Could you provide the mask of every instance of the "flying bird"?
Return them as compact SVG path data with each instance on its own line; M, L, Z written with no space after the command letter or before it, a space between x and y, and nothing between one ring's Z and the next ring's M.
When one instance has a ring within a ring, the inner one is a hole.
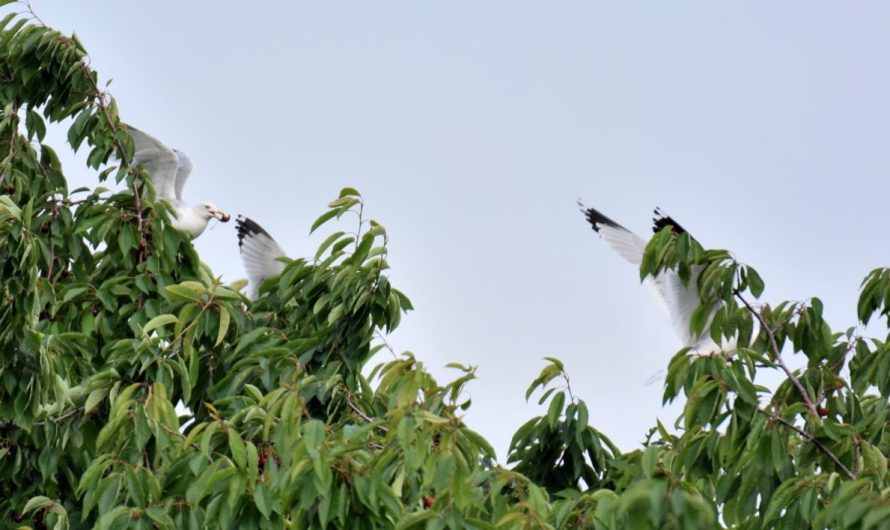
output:
M189 234L194 238L202 234L210 219L214 218L227 223L231 217L210 203L202 202L190 207L182 200L182 191L193 168L193 162L185 153L169 147L156 138L134 127L127 125L128 130L134 142L134 155L132 163L135 167L141 164L148 173L154 185L157 197L169 203L174 213L171 223L173 227Z
M722 304L718 301L711 311L706 325L701 335L694 335L690 328L691 318L700 302L697 286L697 279L702 270L702 266L693 266L688 283L684 284L676 270L666 269L654 277L649 276L643 281L652 289L663 308L669 316L675 331L692 355L709 355L723 351L729 352L735 349L734 341L718 345L710 337L710 320ZM579 202L583 212L594 230L607 244L627 261L639 268L648 242L595 209L585 207ZM675 234L688 233L685 229L660 209L656 208L652 231L656 233L669 226Z
M248 275L249 284L248 289L248 299L255 300L258 295L259 288L265 279L281 274L285 268L285 264L277 258L287 257L283 250L267 231L251 219L240 215L236 220L236 227L240 252L244 266Z

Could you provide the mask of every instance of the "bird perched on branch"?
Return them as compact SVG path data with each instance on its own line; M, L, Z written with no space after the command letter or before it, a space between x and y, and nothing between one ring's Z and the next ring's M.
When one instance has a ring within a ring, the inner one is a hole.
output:
M676 270L668 269L663 270L653 277L649 275L644 281L654 292L662 307L669 316L675 331L692 355L710 355L716 352L734 350L735 341L717 345L710 336L710 321L723 302L717 301L711 311L705 327L700 335L694 335L690 328L692 316L699 305L700 299L697 287L697 279L702 270L702 266L693 266L688 283L683 282ZM586 207L579 202L583 212L594 230L607 244L627 261L639 268L648 242L595 209ZM656 207L652 230L656 233L669 226L671 231L677 235L688 232L672 218Z
M151 178L158 198L164 200L171 206L174 215L171 221L173 227L189 234L194 238L202 234L210 219L215 218L223 222L228 222L230 217L210 202L203 202L190 206L183 201L182 194L186 182L193 168L193 162L184 152L172 149L156 138L134 127L125 125L134 141L134 149L133 166L142 165Z

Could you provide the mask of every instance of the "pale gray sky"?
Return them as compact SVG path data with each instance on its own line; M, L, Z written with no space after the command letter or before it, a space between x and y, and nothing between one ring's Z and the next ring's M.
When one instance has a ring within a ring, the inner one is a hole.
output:
M49 25L79 34L119 104L122 118L189 153L197 165L185 194L188 201L210 200L232 214L247 214L266 227L292 255L308 255L320 241L307 239L308 226L343 185L360 189L370 213L390 230L393 281L417 306L390 340L397 350L411 350L444 381L453 375L443 366L450 361L479 365L468 423L492 441L502 460L514 429L540 410L523 402L524 390L551 355L565 360L576 393L589 403L591 423L627 449L634 448L657 417L670 421L675 412L660 408L661 384L645 385L679 347L666 319L633 270L595 237L573 203L577 196L641 234L648 233L652 207L662 206L707 246L728 248L759 270L767 283L766 300L824 298L828 317L839 329L854 324L858 284L870 268L890 263L886 232L890 168L890 41L886 29L890 5L880 2L662 2L522 1L242 3L160 0L149 2L34 0L34 7ZM243 277L232 224L215 226L196 242L203 260L228 281ZM83 166L68 165L78 183L96 183Z

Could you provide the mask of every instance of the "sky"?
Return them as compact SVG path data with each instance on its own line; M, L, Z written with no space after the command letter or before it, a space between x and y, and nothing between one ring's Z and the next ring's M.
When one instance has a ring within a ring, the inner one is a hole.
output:
M550 355L565 361L574 394L587 402L592 424L626 450L637 448L656 419L674 421L678 408L661 406L662 381L646 384L681 346L651 293L639 285L638 273L596 237L574 204L578 198L640 234L648 234L653 207L661 206L707 247L728 249L759 271L766 282L765 302L822 298L828 319L839 331L855 324L855 304L861 279L874 267L890 264L886 233L890 169L890 41L886 29L890 4L879 2L788 1L784 2L637 1L261 2L79 0L75 2L31 1L45 23L80 37L118 104L122 119L189 153L196 166L184 193L188 202L210 201L231 214L246 214L264 226L292 256L311 256L325 235L309 237L309 226L344 185L361 190L368 215L388 227L392 282L416 305L388 340L397 351L412 351L443 383L459 374L444 366L453 361L478 366L466 422L492 442L502 463L515 428L544 410L523 394ZM227 282L244 277L233 224L216 224L195 241L201 258ZM63 157L72 186L98 184L79 159ZM62 145L66 131L57 125L49 140Z

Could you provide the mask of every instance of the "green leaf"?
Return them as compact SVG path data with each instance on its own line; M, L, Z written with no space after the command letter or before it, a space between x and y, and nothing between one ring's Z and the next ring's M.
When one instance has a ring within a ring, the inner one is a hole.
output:
M324 423L318 420L310 420L304 425L303 430L304 443L310 456L313 458L318 458L318 451L324 439Z
M227 431L230 452L238 468L244 469L246 465L246 450L244 442L237 430L233 426L228 426Z
M178 320L176 316L171 314L163 314L155 317L150 320L143 328L143 333L146 334L156 329L169 324L174 323Z
M310 234L315 232L314 231L318 228L331 219L335 217L340 215L342 212L333 208L332 210L329 210L317 218L310 228Z
M340 192L338 198L343 198L349 196L357 197L361 197L360 193L355 189L351 187L343 187Z
M750 267L746 269L750 292L756 298L760 297L764 289L764 283L762 279L757 272L757 271Z
M655 473L657 461L660 450L659 446L655 445L650 445L645 449L641 462L643 472L646 478L653 478Z
M342 303L332 309L328 315L327 320L328 325L334 324L337 320L341 318L345 311L345 305Z
M565 393L561 391L555 394L548 409L547 418L548 424L552 430L556 425L563 410L563 406L565 401Z
M117 519L129 514L129 509L125 506L117 506L102 514L96 527L99 530L106 530L110 529Z
M52 505L54 501L46 497L42 496L38 496L32 498L27 502L22 510L22 512L26 514L38 509L42 509Z
M220 306L219 313L220 321L217 336L214 346L215 347L219 346L224 340L229 327L231 316L228 310L224 306Z
M200 300L200 296L206 293L206 289L203 288L203 286L199 289L193 285L186 285L184 284L172 285L165 287L165 292L169 299L173 301L186 302L194 302Z
M337 231L332 234L325 239L323 243L319 246L313 259L317 262L328 248L342 236L344 235L344 231Z
M100 388L90 392L86 400L84 407L84 414L87 415L95 409L104 399L108 393L108 388Z
M398 522L395 526L396 530L408 530L419 527L420 524L436 516L436 512L428 510L423 510L410 513L399 518Z
M253 497L256 506L262 515L264 519L269 519L271 512L270 503L267 491L263 484L258 484L255 489Z

